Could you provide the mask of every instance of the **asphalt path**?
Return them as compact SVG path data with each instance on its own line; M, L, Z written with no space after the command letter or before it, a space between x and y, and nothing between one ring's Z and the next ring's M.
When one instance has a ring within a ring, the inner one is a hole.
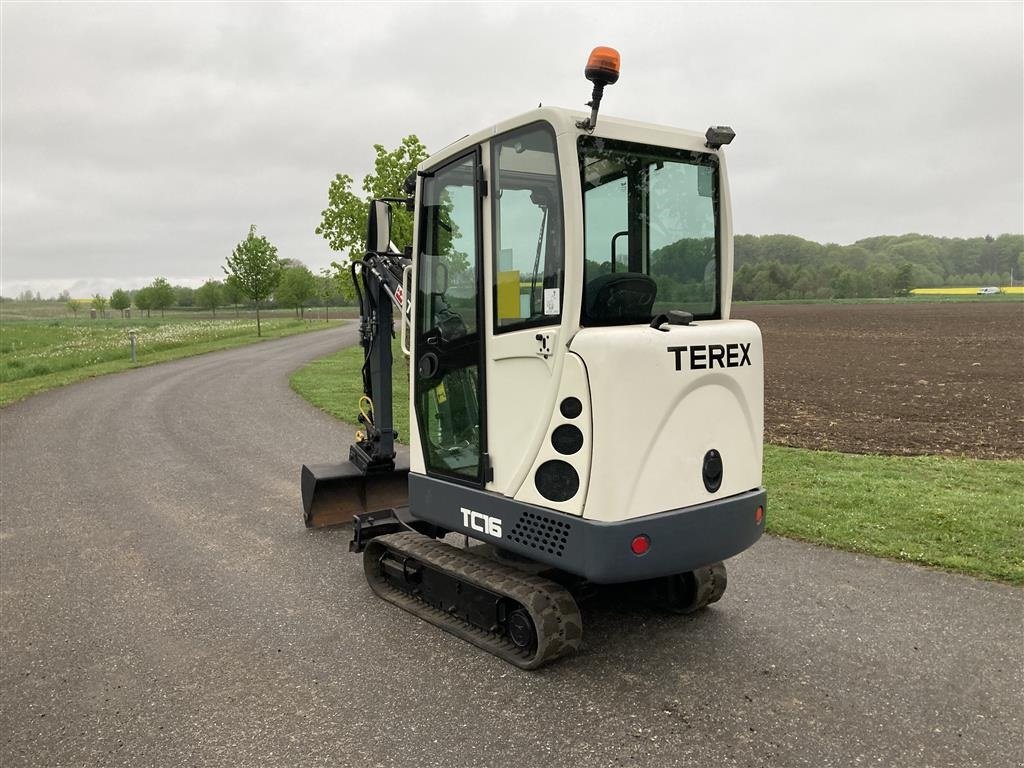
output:
M353 325L108 376L44 394L0 410L0 766L515 766L519 768L566 766L1017 766L1024 762L1024 590L769 537L729 563L729 588L721 603L695 617L664 616L604 598L584 607L585 647L579 655L534 673L521 672L371 596L345 530L306 531L300 521L299 465L344 456L352 431L306 404L287 387L288 372L355 339Z

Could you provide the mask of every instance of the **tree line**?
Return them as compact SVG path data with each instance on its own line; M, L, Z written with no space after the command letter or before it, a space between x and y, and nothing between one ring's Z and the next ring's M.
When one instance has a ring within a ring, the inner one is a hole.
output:
M906 294L913 288L965 286L1007 285L1024 277L1024 236L1016 234L970 238L946 238L917 234L866 238L850 245L822 244L790 235L736 236L734 241L735 267L733 297L737 300L859 298L887 297Z
M343 306L349 301L338 283L338 276L326 270L314 275L303 263L293 259L277 259L276 248L263 237L256 234L253 226L248 237L239 244L227 262L225 280L210 279L197 288L171 284L163 277L156 278L151 284L136 290L116 289L108 297L98 293L86 302L72 299L67 291L63 291L55 300L65 302L68 311L76 316L83 306L88 306L102 315L108 308L121 313L122 319L133 306L149 318L155 310L163 316L167 309L204 309L216 316L217 310L230 306L238 316L239 306L255 304L259 333L261 303L269 300L274 307L293 308L301 319L307 307L316 301L316 306ZM41 296L27 291L18 296L18 300L43 300Z
M790 235L739 235L734 238L735 267L733 295L736 300L867 298L900 295L919 287L1002 285L1024 278L1024 236L1016 234L970 238L944 238L918 234L866 238L849 245L823 244ZM224 280L210 279L197 289L170 285L164 277L137 291L115 290L108 299L97 294L92 300L93 308L103 311L107 304L123 313L133 305L149 314L175 307L199 307L215 313L219 307L239 305L244 299L256 305L258 331L260 303L271 299L279 307L294 308L299 318L313 299L323 306L350 303L355 299L348 272L349 264L363 255L369 199L405 197L404 181L429 154L416 135L409 135L392 151L376 143L374 169L362 179L363 196L353 191L353 177L337 173L328 186L328 203L315 230L340 257L316 275L296 259L279 259L276 247L252 227L224 263ZM703 295L713 242L683 240L651 253L652 273L657 271L660 283L677 299ZM413 216L400 205L393 205L392 240L401 249L413 243ZM80 304L68 299L68 309L77 313Z

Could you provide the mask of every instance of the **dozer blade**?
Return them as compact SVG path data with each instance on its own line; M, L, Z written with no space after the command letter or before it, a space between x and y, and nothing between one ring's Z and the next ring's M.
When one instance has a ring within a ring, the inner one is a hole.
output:
M301 473L301 491L306 527L311 528L352 523L353 515L393 508L408 506L408 476L409 468L407 462L399 459L394 470L365 474L353 463L310 465L303 465Z

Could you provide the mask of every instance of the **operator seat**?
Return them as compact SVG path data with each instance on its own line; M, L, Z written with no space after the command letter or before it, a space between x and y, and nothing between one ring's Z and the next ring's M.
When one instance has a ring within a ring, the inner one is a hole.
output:
M642 273L625 272L598 275L586 284L585 295L586 325L614 325L640 323L648 323L651 319L653 306L657 293L657 283L650 277Z

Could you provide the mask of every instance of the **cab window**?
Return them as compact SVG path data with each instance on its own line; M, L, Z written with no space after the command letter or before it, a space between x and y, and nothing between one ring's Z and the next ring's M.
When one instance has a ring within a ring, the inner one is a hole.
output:
M506 134L492 141L494 260L493 268L494 330L498 333L534 326L559 324L561 319L564 260L562 205L554 136L549 126L538 124Z
M718 158L713 154L623 142L588 136L579 139L580 164L585 225L585 285L581 320L583 325L614 325L650 322L654 316L671 309L687 310L700 320L718 316L719 270Z

